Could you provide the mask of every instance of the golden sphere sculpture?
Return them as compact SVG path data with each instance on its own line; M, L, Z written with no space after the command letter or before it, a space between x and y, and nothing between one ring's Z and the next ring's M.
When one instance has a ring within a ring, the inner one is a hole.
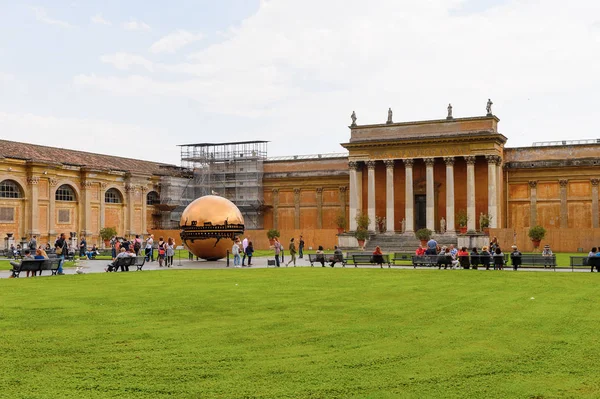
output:
M223 197L212 195L206 195L195 200L187 206L182 215L180 222L181 231L180 235L183 242L194 255L200 258L208 260L216 260L226 257L227 250L231 250L234 238L243 234L244 230L244 219L240 211L234 203Z

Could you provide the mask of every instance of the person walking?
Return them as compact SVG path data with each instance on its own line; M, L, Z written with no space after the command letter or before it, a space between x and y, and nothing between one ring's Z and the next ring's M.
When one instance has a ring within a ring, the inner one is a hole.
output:
M246 266L251 267L252 264L251 261L253 254L254 251L252 242L248 240L248 244L245 250L244 251L244 259L247 255L248 258L248 262ZM244 265L242 261L242 266Z
M289 246L289 251L291 259L290 259L286 265L286 267L290 265L289 264L293 262L295 268L296 266L296 247L294 242L294 238L291 238Z
M162 267L165 260L166 253L165 250L165 242L163 239L163 237L159 237L158 246L158 257L159 267Z
M239 241L235 241L232 247L232 252L234 263L234 267L240 267L240 246L238 245Z
M141 250L141 246L142 242L140 236L136 234L135 237L133 245L134 251L136 256L139 256L139 251Z
M282 248L282 247L277 237L274 238L274 243L273 245L275 253L275 257L276 267L280 267L280 260L279 256L281 252Z
M300 235L298 249L299 258L302 259L303 257L303 252L305 244L304 240L302 235Z
M82 236L79 247L79 257L82 258L86 256L87 248L87 243L85 237L86 236Z
M153 240L154 236L152 233L146 240L145 252L146 260L146 261L150 262L154 262L153 251Z
M173 266L173 261L175 250L175 246L173 238L169 237L166 244L165 243L166 251L166 266L169 267Z
M248 236L247 238L246 236L242 241L242 248L243 252L242 261L242 266L245 266L246 254L246 250L248 246L249 240Z
M61 233L59 237L56 241L54 245L56 254L59 261L59 265L57 271L57 275L64 275L63 268L63 264L66 256L68 252L68 245L65 237L65 233Z

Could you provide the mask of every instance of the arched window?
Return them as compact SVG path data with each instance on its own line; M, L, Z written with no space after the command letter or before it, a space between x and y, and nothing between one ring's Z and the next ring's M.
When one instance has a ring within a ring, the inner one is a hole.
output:
M147 205L156 205L160 204L160 201L158 193L154 191L149 191L151 192L148 192L146 200L147 201Z
M11 180L5 180L0 183L0 198L23 198L22 192L19 185L15 182Z
M55 196L55 200L58 201L67 201L72 202L76 201L76 196L74 191L72 187L68 185L64 184L66 185L61 185L57 190Z
M120 192L116 189L115 188L111 188L105 192L105 203L112 203L117 204L122 203L122 200Z

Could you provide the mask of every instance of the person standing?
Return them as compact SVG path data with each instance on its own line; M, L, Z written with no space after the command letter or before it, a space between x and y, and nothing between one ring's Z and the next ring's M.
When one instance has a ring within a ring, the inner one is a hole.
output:
M276 267L280 267L280 260L279 256L281 252L282 247L277 237L274 238L274 243L273 245L275 253L275 257Z
M113 260L116 259L117 255L117 243L116 236L112 236L110 240L111 252L111 256Z
M438 244L432 237L427 243L427 248L425 254L428 255L437 255L438 251L437 249L438 245Z
M154 261L153 252L153 234L151 234L146 240L145 252L146 260L147 261L152 262Z
M82 236L79 247L79 257L82 258L86 256L87 248L87 243L85 237L86 236Z
M235 241L232 247L232 252L234 263L234 267L240 267L240 248L238 244L239 241Z
M302 235L300 235L298 249L299 258L302 259L303 257L303 252L305 244L304 240Z
M293 262L295 268L296 266L296 247L294 242L294 238L291 238L289 246L289 251L291 259L290 259L286 265L286 267L290 265L289 264Z
M162 267L165 260L166 253L165 250L165 242L163 239L163 237L160 237L158 243L158 255L159 267Z
M137 256L139 255L139 250L140 252L142 242L140 237L141 236L137 235L135 237L133 246L136 257Z
M522 256L522 254L518 249L516 245L511 246L512 250L512 251L510 255L512 266L513 264L513 269L516 271L521 264Z
M59 265L57 271L57 275L64 275L63 268L63 264L66 256L68 252L68 245L65 237L65 233L61 233L59 237L56 241L54 245L56 254L59 261Z
M248 261L247 266L249 267L252 265L251 262L252 257L254 252L253 245L251 241L249 241L247 246L245 250L245 255L243 255L248 257ZM243 266L243 261L242 264Z
M166 244L165 243L166 253L166 266L169 267L173 266L173 262L175 250L175 247L173 238L169 237Z
M37 242L36 237L37 236L33 235L28 245L29 245L29 248L32 252L37 250Z
M589 258L591 257L595 257L597 253L597 247L593 247L589 253L588 254L587 265L589 265L591 266L591 270L589 271L593 272L594 270L594 261L592 261L590 262Z
M249 237L245 237L242 242L242 246L243 254L241 265L244 266L245 266L246 254L246 250L248 246L249 241Z

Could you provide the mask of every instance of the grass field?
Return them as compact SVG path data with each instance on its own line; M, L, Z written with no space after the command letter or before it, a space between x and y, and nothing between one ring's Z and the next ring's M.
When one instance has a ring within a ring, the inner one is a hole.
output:
M545 398L562 397L593 398L600 397L598 329L600 292L599 275L588 273L514 273L458 271L305 268L289 269L162 271L135 273L70 275L60 279L50 278L0 280L0 307L1 349L0 398L310 398Z

